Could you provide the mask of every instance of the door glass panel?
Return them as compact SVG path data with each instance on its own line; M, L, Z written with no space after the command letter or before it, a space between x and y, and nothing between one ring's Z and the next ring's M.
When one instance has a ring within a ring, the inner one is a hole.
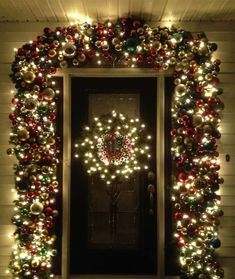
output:
M121 93L119 94L89 94L89 120L91 121L95 118L93 117L99 116L103 114L108 113L114 110L118 112L120 112L130 117L139 118L139 94L129 94Z
M140 179L138 174L128 181L124 181L114 182L108 186L101 179L94 177L88 181L88 235L89 233L88 246L91 248L109 248L122 249L126 248L130 249L134 249L138 248L139 242L139 216L140 212L139 203L139 191ZM101 115L115 110L128 116L134 118L139 118L139 94L116 94L89 94L89 122L92 122L94 118Z

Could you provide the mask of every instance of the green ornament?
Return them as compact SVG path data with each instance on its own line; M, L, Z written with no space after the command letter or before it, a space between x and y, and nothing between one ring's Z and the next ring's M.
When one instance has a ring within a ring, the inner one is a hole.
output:
M139 42L139 40L135 37L129 37L128 39L127 37L126 46L127 51L132 52L134 52L135 51L137 46Z
M182 42L183 38L183 35L179 33L174 33L172 36L176 41L178 43Z
M16 182L16 187L18 191L22 192L26 192L29 188L31 184L30 180L27 178L22 178L21 180L17 181Z
M200 32L196 35L198 35L198 38L207 38L205 33L204 32Z
M21 211L24 216L27 216L29 214L29 210L27 208L23 208L22 211Z
M40 255L45 256L46 255L48 250L46 248L42 248L40 251Z
M91 37L91 41L93 42L97 42L95 41L99 40L99 36L95 35L92 35Z
M210 43L208 46L209 50L213 52L217 50L218 47L216 43Z

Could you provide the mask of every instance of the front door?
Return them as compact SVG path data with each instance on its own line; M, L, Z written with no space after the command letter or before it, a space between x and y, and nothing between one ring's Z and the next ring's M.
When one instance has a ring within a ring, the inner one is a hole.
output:
M72 150L71 185L70 270L70 274L156 274L157 261L156 257L157 245L156 229L157 225L156 212L155 182L156 162L156 108L157 78L83 78L73 77L71 83L72 122L71 129L72 145L81 137L84 126L89 125L93 119L114 110L134 119L139 118L140 122L146 124L146 129L152 137L151 146L151 158L148 171L136 173L126 181L122 181L108 185L99 178L88 175L83 162L74 158L74 150Z

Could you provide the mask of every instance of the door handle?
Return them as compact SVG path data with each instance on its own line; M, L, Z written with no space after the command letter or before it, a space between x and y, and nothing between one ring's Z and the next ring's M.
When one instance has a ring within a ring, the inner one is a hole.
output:
M153 215L154 213L154 198L155 188L153 184L148 184L147 189L147 190L149 194L149 215Z

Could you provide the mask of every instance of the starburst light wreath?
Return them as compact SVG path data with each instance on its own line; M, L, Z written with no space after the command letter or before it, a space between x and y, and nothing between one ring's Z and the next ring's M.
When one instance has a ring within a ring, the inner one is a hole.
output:
M209 42L204 33L193 34L180 28L152 27L138 19L123 18L114 23L107 21L103 23L79 24L54 29L45 28L44 33L15 51L15 59L12 65L11 77L16 89L12 102L12 112L9 117L13 124L10 139L12 146L7 153L15 155L18 161L15 167L17 198L15 202L15 213L11 221L17 226L14 235L16 240L9 269L14 279L45 279L53 277L52 266L56 251L54 247L55 236L53 232L56 215L56 195L59 190L59 184L56 173L58 162L58 149L56 121L56 104L59 96L55 90L52 78L58 68L73 67L148 67L158 71L172 67L175 86L172 98L172 157L174 164L174 179L172 187L172 204L174 208L175 228L175 238L179 248L178 255L182 278L207 278L216 279L223 278L223 271L215 256L215 249L220 246L217 230L222 212L219 207L220 199L216 192L223 181L219 174L218 152L216 143L220 136L218 128L220 121L220 112L224 108L219 96L222 92L218 77L220 61L213 58L212 54L217 48L216 44ZM103 137L100 144L104 146L107 138ZM130 140L121 136L120 141ZM129 153L128 147L125 152ZM101 160L106 161L105 157Z
M145 128L145 124L140 124L138 118L134 119L130 119L126 116L113 110L111 113L105 114L95 118L91 126L92 127L86 126L80 143L74 144L78 152L74 155L78 158L80 153L89 174L98 173L103 180L108 184L112 182L124 179L128 179L133 173L142 170L142 169L147 170L148 166L147 162L151 157L148 143L152 136L146 135Z

